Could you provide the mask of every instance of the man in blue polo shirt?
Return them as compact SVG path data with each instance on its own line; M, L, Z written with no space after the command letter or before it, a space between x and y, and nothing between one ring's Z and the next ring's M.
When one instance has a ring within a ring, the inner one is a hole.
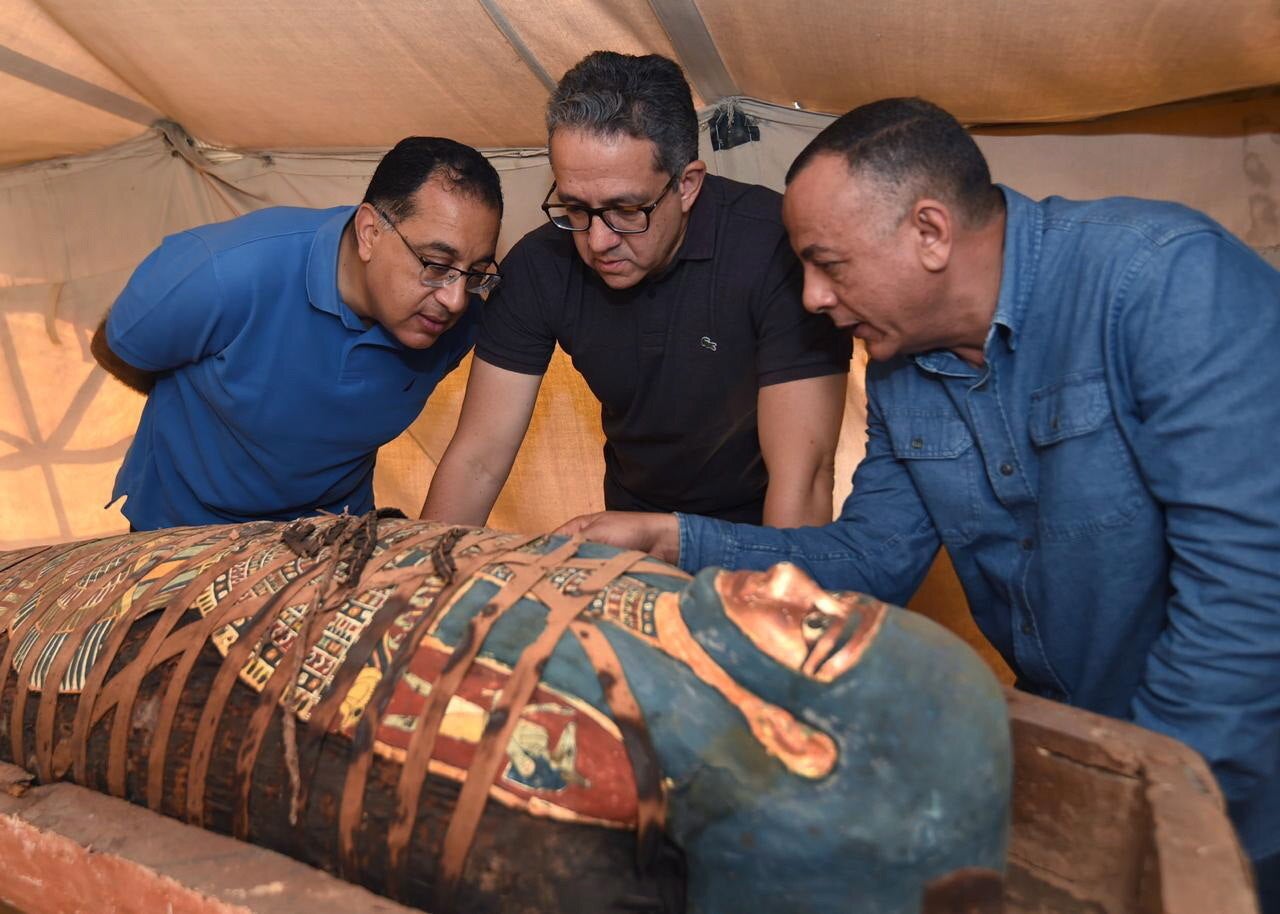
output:
M136 434L118 474L112 499L127 496L123 512L135 529L298 517L323 511L361 513L373 508L372 478L377 449L404 431L421 410L432 389L472 347L478 310L468 305L498 284L494 261L503 200L497 172L475 149L444 138L410 137L400 142L379 163L361 205L323 210L277 207L170 236L139 266L94 337L94 354L109 372L149 395Z
M780 531L685 515L629 515L580 519L566 526L607 542L650 549L692 571L708 565L753 569L788 560L806 567L826 588L860 590L899 604L911 597L941 545L947 547L978 625L1031 692L1143 725L1187 742L1210 762L1256 872L1265 914L1280 912L1280 468L1273 453L1280 422L1280 273L1205 215L1170 203L1120 198L1079 202L1053 197L1038 202L992 183L986 162L968 134L946 112L918 99L892 99L855 109L821 132L790 168L783 212L790 238L805 266L805 304L866 343L869 445L839 519L828 526Z

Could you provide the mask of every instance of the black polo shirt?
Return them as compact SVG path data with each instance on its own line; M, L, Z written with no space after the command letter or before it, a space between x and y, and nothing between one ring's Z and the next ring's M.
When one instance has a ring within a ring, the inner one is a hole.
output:
M687 512L759 524L768 479L757 436L757 392L761 386L848 371L852 341L826 318L805 313L801 303L802 271L788 244L780 215L781 196L769 189L708 175L690 217L685 237L671 267L629 289L613 291L578 257L571 234L547 224L529 233L514 246L501 265L503 283L486 304L475 355L496 367L528 374L544 374L558 342L601 403L605 442L605 502L609 509Z

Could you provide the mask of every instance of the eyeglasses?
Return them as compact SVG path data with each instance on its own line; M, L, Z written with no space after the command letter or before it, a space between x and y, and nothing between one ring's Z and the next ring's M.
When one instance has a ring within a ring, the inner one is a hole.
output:
M428 260L417 252L399 230L391 218L380 210L375 210L378 214L392 229L402 241L407 249L422 264L419 279L421 285L432 288L441 288L452 285L462 276L467 277L464 287L467 292L476 293L489 293L502 281L500 275L495 271L478 271L466 270Z
M554 181L543 202L541 208L554 226L572 232L588 232L593 217L599 217L610 230L618 234L639 234L648 230L650 223L650 214L677 183L674 177L653 202L645 205L617 205L609 207L594 208L570 203L548 203L556 188Z

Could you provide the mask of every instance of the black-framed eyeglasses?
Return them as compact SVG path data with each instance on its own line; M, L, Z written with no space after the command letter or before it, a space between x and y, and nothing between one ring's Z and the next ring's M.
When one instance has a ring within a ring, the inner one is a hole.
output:
M618 234L639 234L648 230L650 223L650 215L676 184L678 179L672 178L657 198L652 203L641 205L618 205L596 208L570 203L552 203L548 202L557 189L554 181L540 207L554 226L572 232L588 232L593 217L599 217L610 230Z
M378 214L392 229L404 244L406 248L421 264L419 279L421 285L432 288L441 288L454 284L462 275L467 277L464 287L467 292L484 294L490 292L500 283L501 278L496 269L488 271L465 270L449 265L430 261L417 252L399 230L394 221L385 213L380 210L375 210Z

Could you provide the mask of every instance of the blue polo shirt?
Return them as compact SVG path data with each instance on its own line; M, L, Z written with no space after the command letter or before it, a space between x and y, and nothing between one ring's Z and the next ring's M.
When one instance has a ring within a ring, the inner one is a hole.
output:
M125 362L158 375L117 478L112 499L128 496L122 512L137 529L297 517L322 511L359 513L373 508L372 480L377 449L403 432L417 416L434 387L471 348L478 311L476 299L456 326L425 351L406 348L378 324L367 326L339 297L337 278L338 244L355 208L312 209L277 207L170 236L139 266L111 310L106 327L108 346Z

